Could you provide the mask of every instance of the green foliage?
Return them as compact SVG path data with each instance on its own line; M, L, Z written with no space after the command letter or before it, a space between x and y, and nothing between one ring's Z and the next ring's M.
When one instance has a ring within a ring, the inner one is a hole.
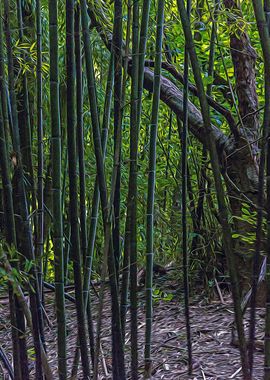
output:
M174 297L175 296L171 293L164 292L164 291L156 287L154 287L153 292L153 301L155 302L159 302L161 301L166 302L170 302Z
M200 13L194 6L191 15L192 31L200 36L196 38L196 50L200 62L204 86L212 84L212 98L231 111L237 117L237 109L228 96L224 95L229 92L227 81L228 79L233 90L235 86L234 72L230 49L230 34L247 30L258 56L256 68L257 72L257 93L262 103L264 94L264 79L262 55L257 29L254 20L253 9L250 2L241 2L243 17L225 10L222 1L216 27L218 31L213 77L208 75L208 64L214 0L204 2ZM181 247L179 236L181 225L180 191L181 185L181 147L179 129L175 116L172 117L171 136L168 136L170 124L170 110L162 103L159 112L159 122L157 154L155 221L155 258L162 263L178 259ZM36 164L37 148L36 116L34 111L36 106L35 91L35 70L37 57L35 31L35 5L33 1L24 2L27 9L27 26L23 42L19 42L15 5L15 1L11 1L12 15L11 19L13 46L17 66L16 77L18 78L25 72L27 76L31 108L33 143L33 157ZM212 262L214 266L216 246L220 246L220 228L213 214L217 205L214 193L212 173L208 170L208 176L206 204L204 211L204 230L200 233L194 232L192 216L192 201L188 199L189 211L188 215L189 247L196 236L199 240L200 250L191 254L192 258L191 267L194 271L204 267L204 260ZM143 110L140 127L138 189L138 253L139 265L144 265L145 239L145 219L147 176L147 158L149 151L149 130L152 95L144 90L143 97ZM164 28L163 61L167 59L166 53L171 53L172 63L179 72L183 72L184 58L184 37L175 1L165 1L165 23ZM45 169L50 161L50 139L49 48L48 2L43 0L41 9L43 34L43 100ZM127 77L126 90L126 102L123 106L121 178L121 235L124 236L124 229L129 170L130 83ZM63 142L62 164L65 165L66 138L65 101L66 88L65 60L65 3L59 0L58 33L60 94L61 134ZM95 158L93 152L92 127L85 82L83 114L85 134L86 180L87 197L86 202L88 222L91 214L91 198L93 193L96 171ZM109 53L97 32L94 28L91 32L98 104L102 121L106 81L109 59ZM194 204L198 203L198 190L201 150L201 146L195 138L190 135L188 156L189 174ZM114 2L102 0L88 0L89 7L106 33L112 32ZM149 33L147 41L146 59L154 60L157 2L151 2ZM98 278L102 263L103 241L103 225L99 217L94 260L94 269ZM109 134L107 155L105 160L107 184L109 189L113 165L113 120L111 119ZM223 117L215 111L211 110L212 123L229 136L229 128ZM255 227L255 212L246 207L242 211L242 215L233 218ZM54 277L52 244L49 238L46 277L50 282ZM241 234L235 231L233 238L242 240L252 246L256 233ZM123 1L123 37L126 37L127 15L127 3ZM68 206L68 178L63 189L64 204ZM161 74L172 80L179 88L183 87L164 69ZM68 212L66 206L63 214L64 222L68 225ZM190 100L199 107L198 99L190 93ZM191 83L195 83L191 69L188 77ZM68 267L70 274L73 266L69 262ZM18 89L21 84L19 79L16 83ZM29 262L26 272L31 268ZM215 80L220 77L224 82Z
M7 246L5 242L0 242L0 286L6 286L8 282L12 284L23 286L30 286L30 279L32 278L31 271L32 267L36 264L32 261L22 257L20 253L12 247ZM11 271L7 270L6 263L7 255L9 259L9 262L12 266ZM21 267L19 270L16 264L21 260ZM16 286L13 287L16 289Z

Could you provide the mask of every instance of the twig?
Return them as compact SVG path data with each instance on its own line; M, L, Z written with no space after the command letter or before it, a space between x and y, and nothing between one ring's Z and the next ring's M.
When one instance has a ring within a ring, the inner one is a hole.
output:
M200 367L203 378L203 380L207 380L202 367Z
M231 379L235 378L237 374L241 371L242 367L239 368L239 369L232 374L229 378L230 379Z
M100 342L100 350L102 359L102 363L105 376L107 377L109 376L109 372L108 371L106 362L104 354L102 347L102 345Z
M221 290L220 289L219 285L216 279L216 278L214 279L217 290L220 300L222 304L225 304L222 294Z
M9 374L9 375L11 378L13 380L15 379L13 370L11 365L6 354L5 353L2 347L0 345L0 358Z

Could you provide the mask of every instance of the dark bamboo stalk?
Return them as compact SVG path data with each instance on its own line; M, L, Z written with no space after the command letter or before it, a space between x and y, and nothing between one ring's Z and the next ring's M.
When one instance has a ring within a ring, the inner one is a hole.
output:
M149 167L148 172L148 187L147 204L146 227L146 310L145 348L145 353L144 357L145 361L145 378L151 378L152 366L151 351L152 329L153 310L152 297L153 275L154 238L154 209L155 191L156 169L156 148L158 125L158 117L160 97L160 85L161 71L162 49L164 14L164 0L158 0L156 35L155 60L154 76L153 95L151 120L150 129Z
M83 297L83 291L81 267L81 253L79 227L78 220L79 214L78 210L77 173L76 135L75 130L75 65L74 30L74 0L66 0L66 59L67 69L66 73L67 79L67 132L68 154L69 188L70 207L69 212L71 231L71 253L73 264L75 291L76 306L78 327L78 331L83 372L85 378L90 377L90 370L88 352L85 315Z
M29 192L27 186L26 189L27 193L31 194L32 197L31 202L32 207L32 211L36 209L36 199L34 181L34 176L32 154L32 140L31 133L30 112L29 103L28 82L27 78L26 73L22 73L22 89L19 89L17 93L17 104L19 125L20 141L22 160L23 167L25 175L29 178L30 185ZM23 15L22 0L16 0L17 10L17 16L19 33L19 37L20 43L24 43L24 24ZM23 51L21 56L24 61L25 59L25 55Z
M201 221L203 214L203 208L206 191L206 169L207 163L206 164L207 156L207 148L203 145L202 150L201 166L198 181L199 187L198 191L199 195L196 210L196 218L195 231L196 233L192 241L191 253L197 250L198 236L200 233L201 225ZM215 0L215 6L213 14L213 18L211 31L210 44L208 66L208 76L212 77L214 73L215 51L216 44L217 28L216 23L220 4L220 0ZM206 93L209 99L211 98L212 88L212 83L208 84ZM195 33L194 38L195 40Z
M12 380L15 380L15 375L13 369L5 352L1 346L0 347L0 358L4 365L9 375Z
M16 293L17 299L20 306L23 311L27 324L33 336L35 337L35 335L32 317L33 312L30 309L33 305L28 306L28 305L23 292L20 286L17 282L13 281L9 281L10 285L12 285L14 293ZM42 365L44 370L44 374L47 380L53 380L53 375L50 367L48 361L43 345L41 345L41 353ZM12 268L5 253L3 251L1 258L1 265L8 275L12 276ZM43 379L43 377L36 377L38 380ZM24 379L24 377L21 378Z
M142 12L142 16L140 32L139 53L138 64L139 68L138 75L138 125L140 125L140 121L142 108L142 101L143 89L144 75L145 55L146 47L148 36L148 29L150 12L151 0L144 0L143 3Z
M113 38L114 70L114 144L115 154L118 144L120 150L118 159L115 155L116 160L113 164L117 166L117 172L115 188L113 210L114 208L113 217L113 229L112 233L113 237L113 245L115 260L115 265L117 280L119 276L119 264L121 252L120 251L120 184L121 180L120 165L121 156L122 122L122 54L122 33L123 35L122 26L122 0L114 0L114 17Z
M12 195L12 187L9 174L8 151L7 149L8 145L7 140L9 129L8 115L6 95L5 73L4 60L3 29L2 16L1 7L0 9L0 93L1 97L0 118L0 146L1 158L0 162L3 190L5 220L6 234L6 240L9 245L17 246L16 237L16 231ZM23 318L17 306L13 292L11 287L9 290L10 312L12 327L13 360L14 366L14 373L18 380L22 380L22 375L24 363L20 363L20 348L22 350L21 355L27 359L26 344L25 339L19 340L18 328L16 318L16 313L18 318ZM26 370L28 373L28 364L26 359ZM0 8L2 5L0 2Z
M138 377L138 347L137 314L137 165L138 143L138 90L139 80L138 76L139 64L139 1L134 1L133 6L132 33L132 54L133 60L131 78L131 98L130 121L130 160L128 208L130 209L130 236L129 240L130 250L130 303L131 325L131 376L132 380L136 380Z
M143 89L144 65L148 26L150 7L150 0L143 0L142 18L140 34L140 41L139 38L139 4L137 1L133 3L132 36L132 53L131 94L130 129L130 163L129 184L127 206L126 237L124 253L126 257L129 250L130 262L130 293L131 315L131 357L132 379L138 379L138 374L137 369L138 365L137 332L137 165L138 145L142 95ZM122 314L122 321L125 317L125 309Z
M171 110L169 118L169 128L167 137L168 145L167 158L167 162L165 172L165 178L168 179L169 166L170 156L171 151L170 150L170 144L172 131L173 119L173 113ZM167 203L167 185L164 190L163 208L164 212L166 211Z
M223 241L225 253L228 261L234 303L235 317L238 333L241 359L243 375L245 380L250 380L250 375L247 356L246 344L242 317L241 302L239 289L237 272L235 264L235 260L232 243L231 230L228 220L228 213L224 191L219 168L219 162L215 143L212 137L210 116L208 104L203 85L200 68L193 41L190 24L183 0L177 0L178 8L185 36L186 44L189 54L195 81L198 89L199 97L206 133L209 133L208 145L215 184L220 218L223 234Z
M34 262L34 253L31 227L29 218L27 198L25 188L23 167L20 140L17 106L17 99L15 89L13 56L12 43L10 28L10 15L9 2L6 0L4 2L5 28L6 42L8 62L8 72L9 88L11 104L11 110L14 136L13 143L14 154L16 161L13 179L13 194L14 212L19 215L18 221L16 227L18 249L21 253L23 258L30 260L33 264L30 271L31 275L29 290L33 325L33 335L36 357L36 378L40 378L42 375L42 351L40 335L40 327L41 301L39 297L39 290L35 263ZM28 379L28 373L26 373L24 378ZM21 325L24 322L20 321ZM23 360L26 360L25 355Z
M65 311L64 288L63 244L62 206L61 193L61 174L62 170L61 159L61 134L60 121L59 98L58 49L58 0L49 0L49 27L50 49L50 81L51 113L51 130L52 138L51 142L52 150L52 177L53 199L53 240L55 264L55 291L56 305L57 327L58 355L58 367L59 379L64 380L67 378L66 358L66 328Z
M133 11L132 24L132 63L133 61L131 76L131 105L130 118L131 122L130 135L130 162L129 185L127 201L127 213L125 231L125 237L124 256L125 260L122 293L121 307L122 317L121 315L123 334L125 330L125 317L127 306L127 288L130 270L130 292L131 308L132 354L132 372L135 380L137 377L137 367L138 363L137 350L137 261L137 159L140 120L142 101L145 53L146 47L151 0L143 0L141 27L139 40L139 7L138 2L133 3L133 7L130 6L130 12Z
M103 156L99 125L99 121L95 83L95 79L92 55L92 48L90 38L90 33L88 23L89 17L88 19L87 5L85 0L81 0L81 13L83 36L85 52L87 82L91 113L93 137L96 161L100 195L103 217L105 242L104 253L104 259L108 258L108 264L112 303L112 324L112 340L113 362L113 378L118 379L125 379L124 355L121 331L120 312L118 298L118 287L115 270L115 266L112 243L111 236L111 224L110 215L108 207L108 203L105 172L103 160ZM97 346L96 350L100 348Z
M88 239L88 247L87 251L86 260L84 264L84 278L83 285L84 301L85 307L87 304L87 312L88 320L91 357L92 361L92 365L94 366L94 362L95 352L93 342L93 337L91 323L89 319L91 303L89 291L91 282L91 278L92 266L95 243L96 233L98 218L98 214L100 198L98 182L98 178L96 177L93 196L92 201L92 206L91 213L89 234ZM105 98L104 107L103 119L102 124L102 133L101 138L103 154L103 159L105 160L109 125L110 121L111 106L114 80L113 75L113 55L111 55L109 67ZM78 366L78 358L79 360L77 349L76 350L76 354L74 360L72 372L73 377L76 377Z
M43 178L44 164L44 147L43 140L44 136L43 129L43 109L42 102L43 98L42 89L43 82L42 77L42 33L41 10L41 5L40 0L36 0L36 12L37 46L37 65L36 69L37 85L37 120L38 142L38 171L37 175L38 179L37 188L37 199L38 203L37 208L37 221L36 244L36 255L38 262L37 264L38 268L38 277L41 296L42 294L43 287L42 272L42 264L44 252L44 182Z
M78 3L75 9L75 22L74 26L75 44L76 72L76 107L77 129L77 143L78 147L79 169L79 177L80 199L80 218L81 240L81 245L83 264L86 260L87 250L87 234L86 211L86 195L85 172L85 165L84 142L84 135L83 112L83 82L82 61L81 40L80 33L81 29L80 14L80 8Z
M184 290L185 315L186 325L186 330L188 354L188 371L190 376L192 373L192 352L191 329L190 321L189 298L189 271L188 262L189 254L188 250L187 211L187 190L188 168L187 146L188 140L188 87L189 65L189 59L187 46L185 46L184 67L184 78L183 101L183 111L184 115L183 118L182 141L182 211L182 260L183 268ZM190 18L191 6L191 2L192 1L188 0L186 5L188 18Z
M80 203L80 214L81 236L82 259L84 267L83 293L84 307L87 311L88 332L90 344L90 352L93 366L94 360L94 335L93 322L91 318L91 309L89 293L90 279L89 281L91 269L89 269L88 256L87 252L88 248L87 236L86 213L86 205L85 207L86 199L85 176L84 149L83 108L82 58L81 45L81 37L80 33L81 29L80 12L79 3L75 9L75 22L74 26L75 40L76 75L76 93L77 95L76 100L77 128L77 140L79 160ZM77 345L72 370L72 378L76 378L78 369L79 359L79 337L77 337Z
M264 182L264 167L266 158L266 185L267 199L266 203L267 213L267 245L266 249L267 253L266 276L267 293L266 306L265 339L265 349L264 380L270 380L270 292L270 207L269 203L270 197L270 146L269 142L270 124L270 69L269 65L270 59L270 41L268 24L269 20L270 2L265 0L264 9L261 1L253 0L253 6L261 43L264 61L265 85L265 100L263 126L263 141L267 145L263 145L260 161L259 174L258 205L256 236L256 247L254 259L253 287L251 297L251 309L250 342L249 361L251 374L253 367L253 357L255 333L256 299L256 294L258 278L258 274L259 258L261 246L262 224L263 215L262 214Z
M129 286L130 262L130 210L127 206L125 228L123 258L122 273L121 294L120 306L121 318L121 323L123 342L125 345L125 332L126 318L126 314L128 307L128 290ZM128 59L129 50L131 33L132 11L132 0L128 0L127 8L127 22L126 41L124 63L123 83L122 90L122 104L124 108L125 103L126 91L125 91L127 79ZM129 204L128 194L127 199L127 205Z
M0 107L0 164L3 190L5 231L6 241L9 246L16 249L16 232L14 214L12 194L12 186L9 174L9 166L8 153L6 147L6 138L3 119L2 116L2 107ZM28 368L27 361L21 363L20 359L20 349L24 348L25 352L21 354L27 358L26 347L24 341L24 346L19 346L19 341L18 326L16 320L16 312L18 314L18 307L15 311L16 302L15 304L15 297L12 291L12 287L9 290L10 314L11 322L15 324L12 327L13 360L14 366L14 372L18 379L22 380L22 373L28 373ZM2 58L2 38L0 37L1 52L0 55ZM0 34L2 30L2 26L0 26ZM26 364L26 368L22 368L24 364ZM2 24L1 19L0 24Z

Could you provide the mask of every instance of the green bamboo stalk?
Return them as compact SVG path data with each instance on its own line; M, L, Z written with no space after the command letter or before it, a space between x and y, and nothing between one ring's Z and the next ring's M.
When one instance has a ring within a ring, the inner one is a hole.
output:
M66 355L66 329L65 310L64 287L63 247L62 203L61 198L61 132L60 123L59 100L58 47L58 0L49 0L49 28L50 50L50 71L51 125L51 131L52 137L51 141L52 151L52 177L53 199L53 238L55 265L55 293L56 303L57 325L58 359L58 371L60 380L64 380L67 378Z
M174 112L170 111L169 122L169 128L167 138L168 145L167 156L167 160L165 172L165 178L168 179L168 175L170 162L170 155L171 151L170 146L172 132L173 118L173 113ZM163 207L164 212L166 211L167 201L167 185L164 190L164 194Z
M92 265L94 252L96 233L98 218L98 214L100 199L98 182L98 178L96 177L92 201L90 225L88 240L88 246L86 258L84 265L84 278L83 285L84 305L87 306L88 326L92 364L94 367L94 360L95 356L99 356L95 352L93 342L92 325L90 320L89 322L89 315L91 312L91 302L89 290L90 289L91 279ZM111 55L109 66L105 97L101 139L103 155L103 159L105 160L109 126L110 122L110 118L112 98L114 78L113 73L113 55ZM78 366L78 352L77 348L76 351L72 368L72 375L74 379L76 377ZM96 346L99 347L99 342Z
M145 57L146 47L148 36L148 32L149 20L150 12L151 0L144 0L143 3L142 12L142 16L140 32L139 52L138 67L139 65L138 80L138 125L140 125L141 112L142 108L143 83L144 79Z
M8 76L11 110L11 114L13 125L13 134L14 132L13 147L14 153L16 160L13 179L13 197L14 211L19 217L16 227L17 240L18 244L18 249L24 258L33 262L30 272L31 276L29 289L31 310L33 323L33 335L36 357L36 377L42 376L42 351L40 335L40 326L41 304L39 296L39 290L36 269L34 262L34 254L31 228L29 219L27 198L25 190L24 177L21 152L19 126L18 122L17 101L15 89L13 56L11 35L10 28L10 15L9 2L5 0L4 3L5 29L8 64ZM26 363L22 368L27 368L27 356L24 354L20 359ZM24 328L24 321L17 320L19 324ZM28 371L23 375L27 380L28 376ZM23 352L26 351L24 347Z
M88 243L88 251L85 266L85 272L84 281L85 291L88 294L91 278L92 264L94 251L96 232L98 217L98 213L100 197L99 190L98 182L98 178L96 178L94 188L91 211L91 219L89 232ZM113 59L113 55L111 55L109 66L107 82L105 98L104 106L104 110L102 124L102 129L101 140L103 155L103 160L105 160L108 135L110 120L112 97L114 80L113 76L114 68Z
M137 318L135 309L137 308L136 304L137 280L137 205L137 160L139 131L142 102L144 71L145 54L149 20L150 8L151 0L144 0L143 4L140 34L140 40L138 31L139 27L139 9L136 1L133 5L132 34L132 70L131 77L132 81L131 88L131 117L130 142L130 162L129 185L127 201L127 213L125 231L124 260L124 268L122 290L121 311L122 329L124 335L125 329L125 318L127 307L127 289L129 278L129 271L132 272L131 279L131 309L134 316L131 322L134 339L132 345L132 357L134 357L134 379L137 375L137 343L136 320ZM130 10L132 8L130 3Z
M40 0L36 0L36 22L37 44L37 65L36 69L37 85L37 120L38 142L38 171L37 175L38 179L37 188L37 221L36 244L36 252L38 271L38 277L41 294L43 290L42 269L42 263L44 252L44 182L43 178L44 164L43 127L43 109L42 102L43 98L42 89L43 82L42 77L42 33L41 10L41 5Z
M120 251L120 184L121 180L120 165L121 156L122 122L122 50L122 17L123 19L122 10L122 0L114 0L114 13L113 36L112 42L114 58L114 143L115 157L116 161L114 163L117 167L117 175L115 189L113 209L114 207L113 218L113 228L112 232L113 238L113 246L115 259L116 275L118 280L119 274L119 264L121 252ZM117 145L120 145L119 159L117 156Z
M22 158L22 162L25 173L25 175L27 174L29 179L30 185L30 192L32 196L31 202L33 210L32 211L36 209L36 199L34 181L34 176L32 154L32 145L31 128L30 117L29 104L28 83L26 73L22 73L22 89L18 91L17 96L19 127ZM16 0L17 10L17 16L19 33L19 37L20 43L24 43L24 29L22 1L20 0ZM23 51L21 56L24 61L25 59L25 55Z
M85 172L84 138L83 110L83 88L82 65L81 39L80 34L81 25L80 18L80 8L78 3L75 9L75 19L74 28L75 48L76 70L76 107L77 129L77 143L78 147L79 169L79 177L80 199L80 217L81 239L81 246L83 262L84 264L86 260L87 250L87 234L86 211L86 195Z
M63 243L64 277L64 287L68 282L69 270L70 248L70 237L71 231L70 224L65 222L65 214L68 220L69 216L69 207L66 207L67 202L66 199L67 186L68 186L67 182L68 172L68 150L64 143L62 139L62 144L63 148L62 153L62 163L63 173L62 177L61 198L63 214L63 236L64 240ZM64 125L67 124L65 120ZM66 108L65 111L66 114Z
M257 217L256 244L256 248L254 260L254 278L252 296L251 321L250 331L251 347L249 353L249 361L251 373L253 368L253 358L255 331L255 317L256 299L257 277L257 270L255 267L258 264L261 244L262 213L264 178L264 174L265 158L266 160L266 184L267 200L266 204L267 212L267 245L266 249L267 253L266 278L267 291L266 306L265 337L265 351L264 374L264 380L270 380L270 297L269 293L270 289L270 208L269 204L270 194L270 146L269 142L270 124L270 69L269 65L270 59L269 14L270 8L270 2L265 0L264 9L261 1L252 0L252 1L263 53L264 62L265 84L265 100L263 124L263 141L267 144L263 146L260 160L259 177L258 204L259 207Z
M112 243L111 236L111 226L110 213L109 213L105 173L103 159L103 155L100 135L98 111L95 84L95 80L92 56L92 51L88 21L89 23L86 0L81 0L81 15L86 65L86 70L88 93L89 98L92 123L92 128L96 161L100 195L103 217L105 243L104 252L104 262L108 256L108 264L112 303L112 340L113 362L113 378L121 379L125 379L124 356L121 330L120 313L118 299L118 286L115 271L115 266ZM100 348L96 347L96 351Z
M9 285L9 295L10 317L12 329L13 362L16 379L22 380L23 376L27 379L29 375L28 368L28 362L26 342L25 335L24 336L25 329L24 318L17 301L16 296L13 292L12 287ZM6 130L5 127L4 116L2 119L2 108L0 107L0 140L1 163L0 163L3 187L4 211L4 218L6 230L5 233L7 242L11 248L16 249L17 245L12 195L12 185L10 181L8 164ZM3 94L3 88L1 83L0 93ZM19 265L15 263L16 270L19 270ZM0 28L0 35L2 35L2 25ZM0 56L3 56L3 51L1 50ZM6 147L2 147L4 142ZM2 46L2 38L0 43ZM2 62L1 57L0 60ZM3 101L2 106L3 108Z
M38 298L39 297L40 304L43 299L43 286L42 263L44 251L44 194L43 189L44 185L43 180L44 160L43 137L42 92L42 37L41 14L41 7L40 0L36 0L36 23L37 45L37 64L36 68L37 84L37 124L38 150L37 197L37 206L36 203L36 198L34 182L34 178L32 176L32 208L37 207L37 216L35 224L34 222L35 232L35 254L37 269L37 278L39 290ZM40 306L39 311L39 321L40 335L42 343L45 348L43 313ZM30 120L28 124L29 144L28 152L32 155L31 141ZM28 164L30 164L30 171L33 175L33 168L32 157ZM27 81L26 75L24 79L25 86L25 90L28 96ZM28 97L25 106L27 109L28 101Z
M250 306L249 346L249 362L251 375L252 375L255 344L256 307L256 298L258 282L261 248L262 244L263 222L264 194L265 172L267 141L270 130L270 73L269 62L265 60L270 57L270 50L268 46L270 42L269 34L270 28L269 21L270 1L264 1L264 8L265 18L263 19L259 18L263 15L262 6L258 13L258 9L254 7L258 28L261 29L260 34L261 44L264 50L265 68L265 97L264 116L262 128L263 136L263 144L261 152L259 167L259 173L258 196L257 202L258 208L257 215L256 234L255 251L253 261L253 276ZM268 309L269 315L266 314L265 343L265 379L270 379L270 370L266 370L270 363L270 346L267 342L266 336L270 329L266 320L270 321L270 309ZM259 23L263 21L263 27ZM270 246L269 240L267 244L269 248Z
M1 97L0 116L0 133L1 171L3 188L4 206L6 234L6 239L8 244L16 249L17 244L16 239L16 229L14 217L14 213L12 195L12 187L9 174L8 151L8 145L9 125L6 92L4 57L3 28L2 15L2 4L0 1L0 93ZM20 348L23 350L22 355L27 358L25 337L19 340L18 327L16 319L16 314L18 319L23 319L23 315L20 312L17 306L16 297L13 293L10 286L9 291L10 315L12 327L12 336L14 373L18 380L22 380L23 367L26 367L26 372L28 372L28 363L20 363ZM12 127L10 132L12 136Z
M264 8L265 16L268 28L268 32L270 29L270 0L264 0Z
M81 235L82 257L84 268L83 294L84 306L87 310L88 332L90 344L90 352L93 366L94 360L94 333L89 294L89 284L88 277L90 277L90 270L88 273L87 258L87 239L86 216L86 209L85 204L86 200L85 189L85 176L84 153L84 142L83 119L83 113L82 64L81 39L80 34L81 25L80 18L80 7L78 3L75 12L75 22L74 26L75 40L76 75L76 96L77 132L77 138L79 161L80 194L80 215ZM77 375L79 360L79 339L77 336L77 343L72 370L72 375L71 377L75 379ZM86 271L88 275L87 279L85 282Z
M130 258L130 210L127 206L126 216L124 241L123 258L122 272L121 293L120 308L121 318L121 323L123 342L125 345L125 335L126 315L128 308L128 294L129 282L130 264L129 266ZM122 105L125 106L126 90L125 92L128 73L128 58L130 42L131 33L132 11L132 1L128 0L127 8L127 16L126 39L123 74L122 97ZM126 203L129 204L129 194L128 194Z
M13 132L12 131L12 126L10 122L9 123L8 113L7 94L6 83L5 64L3 35L4 31L3 30L2 12L0 7L0 18L1 16L0 25L0 34L1 32L0 41L0 89L1 97L2 115L4 127L6 143L7 150L8 152L8 143L9 133L12 141ZM0 5L1 7L2 6L2 2L1 1Z
M190 24L183 0L177 0L178 9L180 15L188 51L198 92L206 133L209 133L208 146L215 183L220 219L222 228L224 248L228 263L234 303L235 317L239 340L239 344L243 375L244 379L249 380L250 376L247 355L246 344L242 317L241 302L238 282L238 278L236 269L232 243L231 230L228 220L228 212L226 202L219 166L219 161L215 143L211 135L211 124L209 108L203 85L200 68L193 41Z
M201 222L203 214L203 208L206 191L206 184L207 158L207 149L205 145L202 148L202 154L200 172L198 178L198 182L199 186L198 191L199 196L195 213L196 217L195 220L194 229L195 235L192 240L191 252L195 252L197 249L198 239L201 232ZM219 12L220 0L215 0L215 6L213 14L213 18L211 32L209 51L208 68L208 76L213 78L214 70L215 55L216 45L217 27L216 25L218 13ZM207 85L207 96L210 97L212 92L212 83ZM195 34L194 32L194 39L196 39Z
M183 268L184 290L185 315L186 325L187 344L188 352L188 372L190 376L192 373L192 353L191 330L190 321L189 298L189 271L188 262L189 254L188 250L187 211L187 191L188 169L188 159L187 155L188 143L188 91L189 63L189 59L187 47L185 45L184 66L184 78L183 101L183 120L182 143L182 260ZM191 0L187 0L187 4L186 5L188 18L190 18L191 6Z
M12 191L12 186L9 174L9 164L6 139L6 132L2 115L2 105L0 108L0 165L3 189L5 230L6 241L10 247L16 249L17 242L16 241L16 231L13 206ZM22 380L22 366L20 363L19 338L17 329L15 303L14 295L10 287L9 292L10 312L11 322L15 324L12 327L12 335L13 353L14 373L18 380ZM3 43L2 38L3 34L2 21L2 16L0 12L0 66L3 67ZM1 82L0 88L1 98L3 97L2 89L4 89Z
M17 296L18 302L23 311L27 324L33 336L35 335L32 317L31 309L32 305L29 307L26 300L23 292L20 286L17 282L13 281L9 281L13 288ZM44 347L41 344L41 353L42 365L44 370L44 374L47 380L53 380L53 376L51 368L50 368ZM8 275L12 276L12 268L5 253L2 251L1 260L1 265ZM43 379L43 376L39 377L36 373L36 379Z
M142 99L144 72L144 65L147 36L151 1L146 0L143 2L141 28L139 40L139 5L137 1L133 5L132 42L132 72L131 77L132 81L131 90L131 112L130 117L131 121L130 134L130 175L129 188L130 226L130 292L131 314L131 362L132 380L138 379L138 374L137 369L138 365L137 330L137 169L138 144L139 136L140 121L142 106Z
M73 264L75 291L76 306L81 357L83 372L85 378L90 378L90 370L88 353L85 315L83 297L83 291L81 267L81 253L79 227L78 220L79 214L78 209L77 176L77 161L76 144L75 121L75 65L74 30L74 0L66 0L66 55L67 69L66 73L67 81L67 131L68 153L69 188L70 208L69 212L70 216L71 234L71 253Z
M160 96L160 84L161 72L162 50L163 30L164 18L164 0L159 0L158 3L157 16L156 35L155 60L153 94L152 108L150 130L149 164L148 175L147 215L146 216L146 283L145 287L146 293L146 317L145 340L145 352L144 356L145 364L145 378L151 378L152 366L151 350L152 338L152 328L153 310L152 297L153 275L154 238L154 215L155 193L156 169L156 148L158 125L158 119Z
M130 210L130 236L129 240L130 258L130 304L131 326L131 376L132 380L136 380L138 377L138 348L137 303L137 165L138 143L138 89L139 51L139 1L134 1L133 6L132 33L132 62L131 85L131 98L130 121L130 159L128 199L128 207Z

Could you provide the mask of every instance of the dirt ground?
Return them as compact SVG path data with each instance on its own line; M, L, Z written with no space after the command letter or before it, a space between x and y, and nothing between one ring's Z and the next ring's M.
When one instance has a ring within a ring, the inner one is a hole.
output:
M241 368L238 349L231 345L231 327L233 320L232 306L229 297L225 297L225 304L217 300L206 306L204 299L190 304L193 354L193 376L187 376L187 353L185 337L185 320L181 297L175 293L172 300L167 300L160 294L154 304L153 339L152 355L153 359L153 374L152 379L181 380L189 379L216 380L241 379ZM111 369L110 309L109 292L107 292L103 316L102 339L102 350L99 379L111 379ZM52 368L56 371L57 360L56 349L56 327L53 293L46 293L46 305L50 326L46 325L46 332L47 350ZM71 370L76 342L76 316L75 305L70 301L66 300L67 318L68 366ZM0 343L11 361L11 333L8 318L8 302L1 298L0 303ZM264 325L263 310L259 309L256 328L258 342L255 354L254 365L254 380L263 379L263 348L262 344ZM144 318L144 312L143 291L139 299L139 315L138 325L139 347L139 365L140 379L143 379L143 354L145 325ZM129 378L130 369L129 365L130 361L129 354L130 348L129 319L128 315L127 320L126 348L127 378ZM93 294L93 316L94 324L97 317L98 298ZM0 379L9 379L9 378L0 362ZM77 379L83 379L80 371ZM34 369L34 358L30 364ZM245 327L248 328L248 321L245 321Z

